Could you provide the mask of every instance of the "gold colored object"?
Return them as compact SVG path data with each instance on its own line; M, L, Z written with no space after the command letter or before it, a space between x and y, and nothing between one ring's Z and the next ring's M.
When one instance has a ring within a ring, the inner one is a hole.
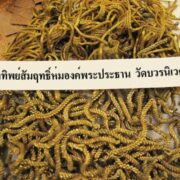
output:
M120 90L64 91L4 91L0 92L0 178L11 179L84 179L145 179L180 179L180 145L179 141L180 131L180 115L177 109L179 105L175 99L180 99L179 92L175 87L165 89L142 89ZM18 61L25 60L59 60L80 59L84 60L121 58L164 57L179 56L179 37L172 31L178 29L173 20L176 19L172 13L177 4L171 2L166 9L159 0L94 0L69 0L65 2L60 0L44 0L43 9L35 12L31 24L18 34L5 55L5 59Z

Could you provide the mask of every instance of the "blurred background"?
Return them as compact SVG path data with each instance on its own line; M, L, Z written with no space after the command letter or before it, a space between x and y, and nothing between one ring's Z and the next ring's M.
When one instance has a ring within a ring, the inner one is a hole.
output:
M36 9L41 8L41 4L42 0L0 0L0 59L2 59L2 56L3 54L6 50L8 43L10 43L12 41L13 37L12 35L16 33L20 30L30 22L33 16L33 9L36 8Z

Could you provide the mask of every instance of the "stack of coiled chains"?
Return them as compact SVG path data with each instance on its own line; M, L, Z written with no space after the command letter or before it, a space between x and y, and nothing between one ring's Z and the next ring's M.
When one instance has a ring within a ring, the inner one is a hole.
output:
M67 179L82 180L138 179L142 180L161 179L170 179L174 180L180 178L180 114L178 110L180 98L180 91L176 88L169 88L165 89L141 89L119 90L65 91L0 91L0 179ZM17 34L4 57L8 60L20 61L25 60L63 60L78 59L82 60L105 59L143 58L180 56L179 37L174 31L178 30L173 11L176 7L176 2L170 3L165 8L159 0L69 0L65 1L59 0L43 0L42 9L34 12L32 23Z

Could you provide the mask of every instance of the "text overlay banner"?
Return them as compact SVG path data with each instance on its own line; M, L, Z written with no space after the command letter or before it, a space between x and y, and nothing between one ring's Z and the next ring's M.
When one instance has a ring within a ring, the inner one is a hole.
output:
M34 62L30 61L0 61L0 90L78 90L101 89L118 89L141 88L153 88L176 87L180 87L180 57L173 57L169 58L157 58L147 59L103 60L79 61L38 61Z

